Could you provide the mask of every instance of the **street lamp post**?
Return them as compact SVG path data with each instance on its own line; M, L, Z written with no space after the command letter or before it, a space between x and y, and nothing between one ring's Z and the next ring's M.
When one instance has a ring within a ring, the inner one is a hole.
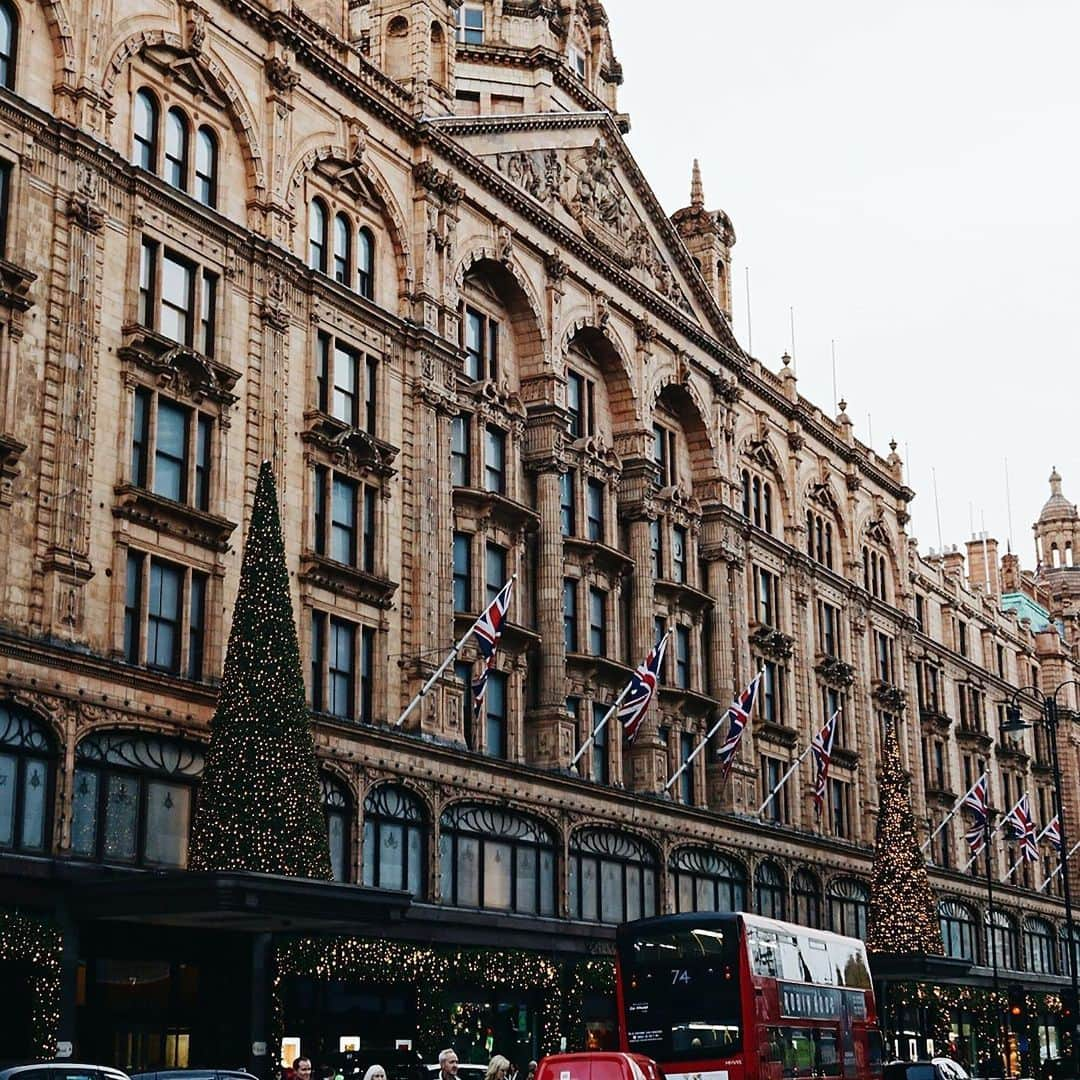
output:
M1023 719L1019 699L1021 694L1029 693L1039 701L1042 709L1041 722L1048 734L1062 854L1064 860L1069 852L1065 811L1062 794L1062 780L1057 739L1059 716L1058 694L1069 685L1080 686L1080 680L1069 680L1060 684L1049 694L1034 685L1015 690L1006 706L1006 722L1001 725L1001 734L1018 733L1034 725ZM1072 1061L1072 1077L1080 1077L1080 1028L1076 1014L1078 998L1080 998L1069 873L1067 865L1062 865L1063 890L1068 946L1067 950L1072 993L1071 1008L1067 1010L1072 1028L1070 1032L1070 1054Z

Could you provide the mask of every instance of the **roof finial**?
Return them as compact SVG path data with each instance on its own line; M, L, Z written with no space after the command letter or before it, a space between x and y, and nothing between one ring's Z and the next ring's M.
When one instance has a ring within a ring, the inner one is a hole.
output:
M704 200L700 169L698 160L694 158L692 173L691 196L691 206L695 209L704 209Z

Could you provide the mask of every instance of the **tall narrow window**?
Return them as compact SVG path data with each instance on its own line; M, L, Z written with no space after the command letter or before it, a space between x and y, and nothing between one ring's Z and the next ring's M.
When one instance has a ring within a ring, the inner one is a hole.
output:
M152 405L152 392L144 387L137 387L134 393L133 408L133 428L130 470L132 483L140 487L146 487L148 473L148 460L150 441L150 416Z
M360 565L365 572L374 573L376 568L376 546L375 533L376 511L376 493L375 488L368 486L363 486L362 518L362 556Z
M156 99L148 89L140 89L135 96L133 106L133 145L132 160L135 165L151 172L156 171L158 119L158 107ZM1 10L8 10L5 5Z
M217 206L217 168L218 154L216 137L209 127L203 126L198 129L195 147L195 196L198 201L212 208Z
M505 495L506 463L506 437L504 431L488 425L485 429L485 490L492 492Z
M455 532L453 538L453 588L454 610L458 612L467 612L472 610L471 589L471 534Z
M690 628L683 625L676 625L674 637L675 653L675 683L677 687L684 689L690 689Z
M180 638L183 572L180 568L155 559L151 561L148 606L147 641L147 665L178 674L180 666Z
M357 237L357 292L366 299L374 299L374 236L368 228L362 227L359 231Z
M129 550L127 558L127 570L124 617L124 658L128 663L137 664L140 659L140 632L144 554L139 552Z
M608 730L610 723L602 728L598 727L609 707L606 703L595 700L592 704L592 724L594 735L591 758L591 778L594 782L607 784L610 779L610 749L608 737Z
M357 560L357 486L354 482L335 474L333 480L331 504L332 511L331 534L331 558L338 562L353 566Z
M194 488L193 501L197 509L208 511L210 506L211 457L213 423L208 415L199 414L197 419Z
M587 481L586 490L587 533L589 541L604 542L604 503L605 487L601 481L591 478Z
M9 89L14 89L17 40L17 26L16 17L12 7L8 2L0 3L0 84Z
M364 392L364 430L373 436L376 432L377 414L377 384L378 362L376 357L368 355L365 359L364 366L365 377Z
M215 330L217 301L217 276L209 271L203 269L201 277L201 299L199 315L200 327L198 347L205 356L213 358L215 351Z
M465 487L469 486L470 480L470 451L469 446L471 425L469 416L459 415L452 418L451 431L451 477L453 485Z
M335 342L334 355L333 416L353 427L358 426L359 416L359 354Z
M566 578L563 583L564 605L564 646L567 653L577 652L579 647L578 615L577 604L577 580L570 578Z
M326 555L326 518L327 486L329 471L325 466L316 465L313 471L313 542L313 547L316 554Z
M687 766L683 770L679 778L681 801L688 806L695 803L693 765L688 762L695 747L696 741L695 736L688 732L681 732L680 737L680 765Z
M165 133L164 178L171 185L186 192L189 151L189 129L187 120L182 110L174 107L169 110L166 116Z
M191 581L189 608L188 655L188 679L199 680L203 678L207 580L207 575L193 571Z
M186 500L186 488L190 413L186 408L164 399L158 400L153 489L154 493L175 501L181 502Z
M559 474L560 494L560 519L562 535L567 537L575 535L576 529L576 519L574 495L575 475L571 469Z
M606 605L607 595L605 591L594 587L590 587L589 594L589 637L590 653L595 656L606 656Z
M312 611L311 620L312 637L311 642L311 705L313 710L319 712L323 711L325 699L324 692L323 671L326 658L327 616L325 612Z
M489 604L494 600L505 584L508 576L507 567L507 552L505 548L497 544L488 542L485 551L485 583L486 593L485 604Z
M671 555L673 580L684 585L687 581L687 546L688 534L686 528L677 525L672 528L672 548Z
M651 569L654 580L662 577L662 543L661 522L657 519L651 519L650 524L650 551Z
M141 245L138 305L138 319L141 326L153 329L156 282L157 258L157 242L144 238Z
M336 281L347 286L349 282L349 267L351 240L351 225L348 218L344 214L340 213L334 217L333 238L333 276Z
M193 344L194 270L192 264L166 250L162 258L162 268L159 331L165 336L181 344L189 345Z
M465 374L474 381L496 378L497 372L498 334L498 322L471 308L466 307L463 328L465 354Z
M329 662L327 687L328 691L328 711L335 716L351 719L355 716L354 685L355 661L355 625L332 617L330 623Z
M325 205L320 198L312 199L309 209L309 265L312 269L325 273L327 269L328 225L328 215Z
M374 684L375 668L375 629L365 625L361 629L360 654L360 702L359 721L369 724L373 722Z
M508 757L507 720L507 674L493 670L489 675L484 697L486 710L486 727L485 734L487 754L494 757L504 758Z

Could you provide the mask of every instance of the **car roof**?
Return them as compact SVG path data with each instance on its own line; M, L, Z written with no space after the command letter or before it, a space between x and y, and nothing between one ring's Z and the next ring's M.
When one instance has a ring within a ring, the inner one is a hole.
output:
M71 1062L62 1060L49 1060L51 1061L34 1062L16 1065L0 1069L0 1077L13 1077L27 1071L38 1070L73 1072L85 1071L101 1073L124 1080L129 1080L128 1075L116 1067L104 1065L88 1063Z

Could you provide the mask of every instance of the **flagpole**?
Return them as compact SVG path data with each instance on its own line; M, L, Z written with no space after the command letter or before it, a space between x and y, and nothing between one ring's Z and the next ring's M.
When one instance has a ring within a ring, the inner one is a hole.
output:
M922 846L922 851L925 852L930 846L933 840L956 814L962 807L965 801L988 774L984 771L973 786L969 790L966 794L960 797L948 815L940 822L938 826Z
M1080 841L1078 841L1063 858L1059 861L1059 865L1055 869L1039 887L1037 891L1043 891L1050 883L1062 870L1067 861L1080 847Z
M473 632L490 605L489 602L476 618L465 633L457 642L441 664L428 679L407 706L395 723L394 727L400 727L415 708L427 694L435 683L460 652ZM516 580L516 572L510 579L511 584Z
M594 743L596 736L606 725L626 696L633 684L632 679L624 687L585 743L581 746L569 766L573 769L589 747Z
M708 742L723 723L727 716L729 710L725 710L721 718L709 731L704 738L692 752L683 764L679 768L667 782L664 789L666 791L670 789L682 773L690 766L695 759L704 749Z
M813 748L812 741L807 747L784 773L763 803L759 806L756 813L760 816L773 800L790 777L798 768Z

